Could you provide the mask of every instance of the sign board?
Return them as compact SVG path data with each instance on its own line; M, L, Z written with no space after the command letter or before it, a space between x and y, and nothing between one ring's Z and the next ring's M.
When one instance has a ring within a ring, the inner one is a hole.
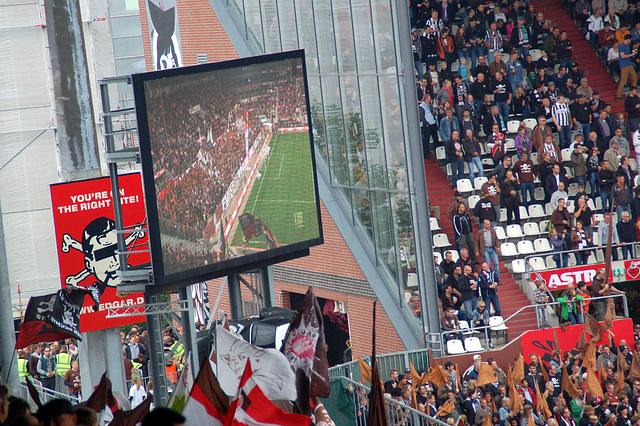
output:
M637 259L633 260L628 260L624 262L624 266L625 271L624 275L626 280L636 280L640 279L640 260Z
M557 290L566 288L571 283L575 285L580 281L584 281L587 285L591 285L598 269L606 267L604 263L601 264L585 265L567 268L556 269L532 272L530 275L531 280L535 282L538 279L542 278L545 282L549 290ZM609 279L611 282L613 274L610 274Z
M90 299L86 298L80 317L80 332L86 332L110 328L145 321L145 316L106 319L107 308L145 303L143 295L139 293L124 295L116 295L119 279L115 274L119 266L119 259L116 255L117 244L110 177L101 178L55 184L50 186L60 273L63 288L68 285L85 286L96 286L100 292L100 307L98 312L93 312ZM146 214L140 173L134 173L119 176L124 227L143 226L146 221ZM126 235L126 241L129 248L135 245L139 252L146 248L147 238L144 232L133 232ZM141 265L150 262L149 253L131 253L127 261L129 265Z

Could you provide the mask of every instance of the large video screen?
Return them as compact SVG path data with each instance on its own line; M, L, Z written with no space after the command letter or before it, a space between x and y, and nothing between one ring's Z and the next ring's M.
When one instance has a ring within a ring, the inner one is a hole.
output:
M323 243L312 142L304 54L302 50L239 60L139 74L133 76L141 155L154 279L155 284L180 284L196 282L308 254L309 247Z

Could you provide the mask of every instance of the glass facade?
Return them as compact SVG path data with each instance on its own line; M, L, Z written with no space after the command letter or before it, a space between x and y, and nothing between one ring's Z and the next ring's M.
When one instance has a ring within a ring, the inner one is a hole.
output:
M407 137L400 78L398 74L398 29L393 18L396 1L385 0L222 0L238 22L247 40L256 50L270 53L303 48L306 54L312 121L317 151L322 155L318 160L318 168L328 179L352 219L352 225L370 237L369 246L380 267L387 269L390 273L398 303L405 303L406 294L417 291L416 258L405 142Z

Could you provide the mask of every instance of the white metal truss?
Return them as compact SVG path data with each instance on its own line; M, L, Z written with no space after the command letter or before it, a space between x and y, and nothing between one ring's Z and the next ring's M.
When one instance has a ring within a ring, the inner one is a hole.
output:
M106 318L120 318L153 314L159 315L160 314L170 314L178 312L184 312L188 311L187 300L178 300L176 301L171 301L148 304L126 305L107 308L107 314Z

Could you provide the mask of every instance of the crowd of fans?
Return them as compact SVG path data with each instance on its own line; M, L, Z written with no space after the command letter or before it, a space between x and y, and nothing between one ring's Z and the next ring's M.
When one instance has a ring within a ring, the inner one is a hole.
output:
M640 372L632 369L632 358L640 355L640 324L635 324L634 329L634 342L619 341L618 345L604 344L597 347L595 357L589 362L586 354L577 350L542 354L542 359L534 352L527 356L529 363L524 365L523 378L518 378L514 369L514 388L510 388L507 377L507 365L500 366L492 357L483 362L480 355L473 355L473 364L466 369L457 370L458 366L451 361L445 362L443 375L434 374L426 383L418 384L411 383L424 372L412 375L410 369L406 369L405 374L399 374L397 370L391 370L389 380L384 383L384 390L387 396L409 406L415 405L419 411L452 425L532 426L536 425L559 426L640 426ZM390 425L416 425L416 418L399 405L387 402L387 413ZM365 391L356 391L358 407L357 425L365 426L369 408ZM587 387L587 365L595 362L595 373L603 393L600 397ZM481 377L482 364L491 366L491 381ZM562 383L565 375L569 378L575 389ZM546 401L547 411L541 402L540 397Z

